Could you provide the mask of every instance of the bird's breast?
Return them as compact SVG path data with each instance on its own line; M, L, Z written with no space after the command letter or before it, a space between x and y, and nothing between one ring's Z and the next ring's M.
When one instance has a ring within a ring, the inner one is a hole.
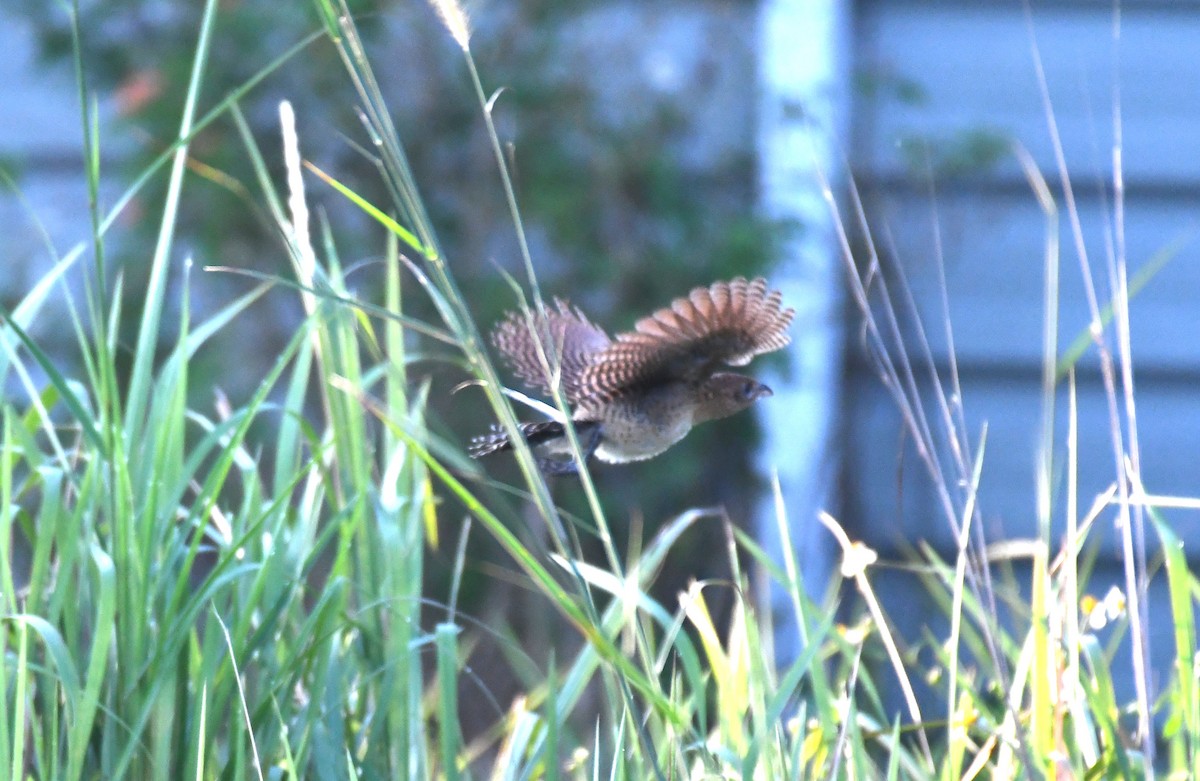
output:
M689 432L693 423L694 404L689 404L683 394L669 388L662 391L614 400L604 405L592 418L601 420L603 435L595 456L604 461L616 463L647 459L660 454L679 441Z

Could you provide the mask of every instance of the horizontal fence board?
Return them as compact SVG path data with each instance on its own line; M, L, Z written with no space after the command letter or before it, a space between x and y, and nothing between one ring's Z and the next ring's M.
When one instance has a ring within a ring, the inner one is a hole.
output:
M57 257L65 256L78 242L88 242L83 263L92 263L87 184L81 172L41 172L22 178L18 183L20 198L10 193L0 198L0 236L4 237L5 273L0 276L0 294L10 302L27 293L52 267ZM101 192L102 199L110 203L114 197L111 186L103 186Z
M847 448L843 475L844 503L856 537L875 547L895 553L924 539L943 551L954 550L954 542L932 484L906 435L901 433L899 413L878 380L864 375L852 377L847 413ZM978 501L989 540L1036 537L1035 463L1040 427L1040 398L1037 382L988 378L963 377L967 427L974 447L986 421L988 432ZM1137 408L1142 469L1151 494L1200 495L1200 472L1196 469L1195 446L1200 440L1200 416L1196 416L1194 385L1187 383L1138 385ZM1080 472L1079 487L1080 512L1086 512L1094 498L1114 481L1115 470L1106 398L1098 378L1080 384L1078 391ZM1067 427L1065 393L1060 393L1056 424L1053 534L1056 541L1065 533L1063 468ZM1200 510L1165 510L1165 515L1181 537L1188 539L1200 535ZM1093 535L1108 557L1119 553L1113 527L1114 509L1109 509L1097 523ZM930 424L941 431L940 415L930 406ZM927 399L930 385L922 383Z
M857 91L852 162L857 169L879 176L910 173L911 138L934 138L936 155L963 133L986 131L1011 137L1028 148L1045 171L1055 170L1053 148L1037 81L1028 30L1019 4L939 3L863 3L858 10L856 45L857 67L867 88ZM1123 4L1118 67L1114 67L1111 3L1035 3L1034 29L1071 176L1109 170L1113 137L1114 73L1118 74L1126 176L1131 185L1146 181L1185 187L1200 180L1200 70L1195 67L1196 40L1200 40L1200 8L1195 4ZM1006 156L987 177L998 179L1021 177L1016 161Z
M0 156L17 159L18 164L29 158L54 158L65 155L73 159L79 159L83 132L78 93L70 63L66 61L57 61L52 64L40 61L33 29L22 16L0 11L0 90Z
M992 195L976 191L938 192L932 202L927 194L885 193L866 198L876 244L888 263L899 267L910 285L935 359L943 362L950 353L944 322L935 225L942 245L946 289L956 357L966 373L975 366L1023 372L1040 368L1044 314L1045 259L1049 235L1045 217L1031 194ZM1200 213L1195 204L1168 199L1130 199L1126 206L1124 224L1128 276L1132 282L1145 272L1148 280L1130 301L1134 366L1149 373L1192 373L1200 381L1200 307L1195 299L1200 288ZM1069 220L1064 212L1058 219L1060 306L1060 353L1085 332L1091 317ZM1092 276L1102 307L1111 297L1107 250L1112 237L1111 202L1106 207L1096 197L1080 198L1079 215ZM1081 362L1082 366L1097 366L1097 351L1092 347ZM1111 326L1106 335L1115 349L1114 333Z

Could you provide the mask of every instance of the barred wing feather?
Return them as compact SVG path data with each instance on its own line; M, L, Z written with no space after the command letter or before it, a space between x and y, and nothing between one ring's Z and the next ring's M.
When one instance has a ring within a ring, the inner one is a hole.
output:
M745 366L754 356L783 348L790 340L787 330L795 314L793 309L781 309L781 294L779 290L768 291L765 279L737 279L694 290L688 295L636 323L633 331L621 334L582 369L578 392L593 402L617 397L628 390L676 380L697 382L714 373L722 365Z
M560 299L555 299L555 309L547 307L545 318L539 322L536 332L531 326L531 317L521 312L509 312L492 333L493 344L506 357L514 372L530 389L551 393L552 378L542 357L544 353L552 373L557 355L561 387L565 397L572 404L581 398L581 384L585 370L603 350L612 343L605 331L592 323L577 309Z

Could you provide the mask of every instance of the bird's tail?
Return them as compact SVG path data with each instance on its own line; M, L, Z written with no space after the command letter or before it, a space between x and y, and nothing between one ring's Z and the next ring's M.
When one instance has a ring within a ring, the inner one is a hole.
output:
M472 438L468 449L469 455L473 458L478 458L498 452L512 449L512 444L506 430L498 424L493 424L489 433ZM563 423L556 421L542 421L540 422L528 422L519 424L520 433L530 445L537 445L565 435Z

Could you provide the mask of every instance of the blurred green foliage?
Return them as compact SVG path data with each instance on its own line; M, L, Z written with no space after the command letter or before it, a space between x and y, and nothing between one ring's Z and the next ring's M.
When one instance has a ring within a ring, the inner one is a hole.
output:
M587 78L563 59L562 32L599 0L523 0L474 14L473 50L490 89L504 89L495 106L508 149L544 293L570 298L613 334L699 284L763 272L771 263L781 230L754 214L755 167L751 149L697 166L685 163L685 130L696 120L676 101L647 92L627 98L638 103L635 118L615 117L595 99ZM417 180L448 256L484 330L517 302L499 268L522 278L516 245L484 128L459 53L426 3L350 2L374 59ZM121 126L139 143L118 159L121 172L141 171L175 136L198 27L199 5L151 0L112 0L80 8L86 71L96 93L114 96ZM195 256L198 265L226 265L288 276L286 254L266 214L233 122L222 119L193 142L194 173L177 222L178 246ZM248 95L241 106L268 160L280 161L276 104L285 97L296 105L304 155L378 203L388 202L375 168L359 149L368 147L334 47L319 38ZM756 491L748 459L755 434L752 415L704 426L654 464L596 468L615 523L644 517L649 534L660 521L689 506L725 504L743 518ZM306 3L239 0L222 4L200 109L251 78L280 53L318 28L316 15ZM193 374L236 395L248 391L300 319L291 293L251 312L192 367ZM378 301L382 236L333 193L313 182L309 197L334 226L338 252L361 296ZM473 391L447 393L463 377L452 365L430 362L418 367L433 379L430 416L450 439L462 440L491 423ZM127 295L138 295L155 233L160 192L150 188L140 199L141 214L117 259L126 277ZM41 0L19 0L37 27L43 53L49 61L71 57L71 35L66 14L44 12ZM203 274L194 287L218 302L245 288L244 279ZM557 492L566 507L582 510L582 497L564 482ZM502 480L509 475L507 464L492 459L484 467ZM409 315L430 316L421 297L413 297ZM674 590L686 575L714 575L692 569L667 583Z

